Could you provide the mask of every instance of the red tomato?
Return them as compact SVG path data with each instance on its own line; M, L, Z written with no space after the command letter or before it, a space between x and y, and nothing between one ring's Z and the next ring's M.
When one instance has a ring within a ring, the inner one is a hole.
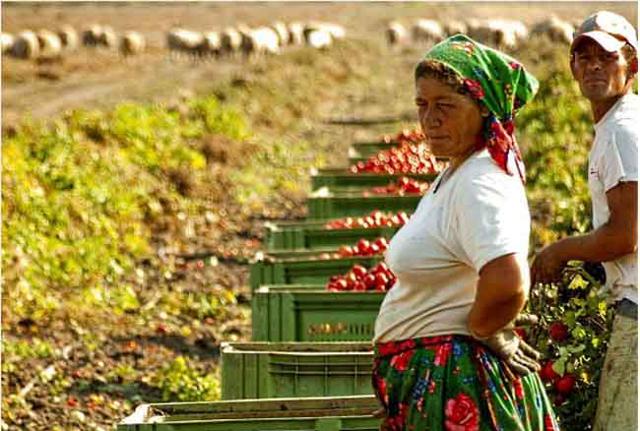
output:
M569 393L573 390L575 383L575 378L572 374L568 373L556 381L554 385L555 389L560 393L565 395Z
M551 338L555 341L559 342L563 341L568 338L569 333L568 332L568 328L563 322L557 321L552 323L549 327L549 334Z
M351 271L355 276L358 280L363 278L367 273L367 269L361 265L357 265L357 264L352 267Z
M553 363L552 361L547 361L542 367L539 373L541 379L546 382L552 382L556 381L559 377L559 375L554 371L552 367Z
M376 280L376 276L372 273L368 273L364 278L363 280L368 290L374 289L375 288Z

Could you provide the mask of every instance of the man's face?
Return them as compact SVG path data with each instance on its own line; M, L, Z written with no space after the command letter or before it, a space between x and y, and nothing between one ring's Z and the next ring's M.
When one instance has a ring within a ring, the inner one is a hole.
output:
M574 77L577 81L583 95L593 102L606 100L626 93L627 87L629 65L620 51L608 52L592 39L586 39L575 48L571 68Z

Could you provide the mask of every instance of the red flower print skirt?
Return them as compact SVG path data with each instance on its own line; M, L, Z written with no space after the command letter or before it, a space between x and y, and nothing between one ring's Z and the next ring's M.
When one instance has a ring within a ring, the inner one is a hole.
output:
M396 342L380 343L375 346L376 354L372 379L375 393L385 410L386 416L380 429L386 431L424 431L428 430L465 431L559 431L559 427L543 385L537 373L513 380L512 374L505 371L505 365L485 347L469 337L460 335L421 338Z

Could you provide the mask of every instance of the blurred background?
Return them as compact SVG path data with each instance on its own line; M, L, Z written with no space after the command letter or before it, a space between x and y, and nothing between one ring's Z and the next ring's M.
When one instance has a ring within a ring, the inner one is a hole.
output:
M637 2L288 3L34 2L2 2L2 249L3 295L2 430L108 430L142 401L210 400L219 398L218 367L220 341L251 339L248 263L262 247L265 222L304 218L311 170L327 167L348 167L348 147L356 141L373 140L416 127L413 99L413 67L426 50L447 35L464 32L517 58L540 79L541 87L536 100L517 118L518 134L528 168L528 191L533 218L532 251L560 237L590 229L590 205L586 184L586 161L592 133L589 108L569 75L568 50L573 28L597 9L616 12L637 24ZM561 399L557 403L569 429L585 429L593 407ZM582 383L593 391L593 375Z

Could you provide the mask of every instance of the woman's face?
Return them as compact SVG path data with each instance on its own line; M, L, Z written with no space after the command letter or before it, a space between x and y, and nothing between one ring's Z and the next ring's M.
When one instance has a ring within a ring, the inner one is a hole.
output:
M420 125L426 137L426 142L435 156L456 159L464 159L472 153L476 144L476 138L482 130L483 120L479 106L469 97L458 93L450 86L432 77L420 77L416 82L416 102Z

